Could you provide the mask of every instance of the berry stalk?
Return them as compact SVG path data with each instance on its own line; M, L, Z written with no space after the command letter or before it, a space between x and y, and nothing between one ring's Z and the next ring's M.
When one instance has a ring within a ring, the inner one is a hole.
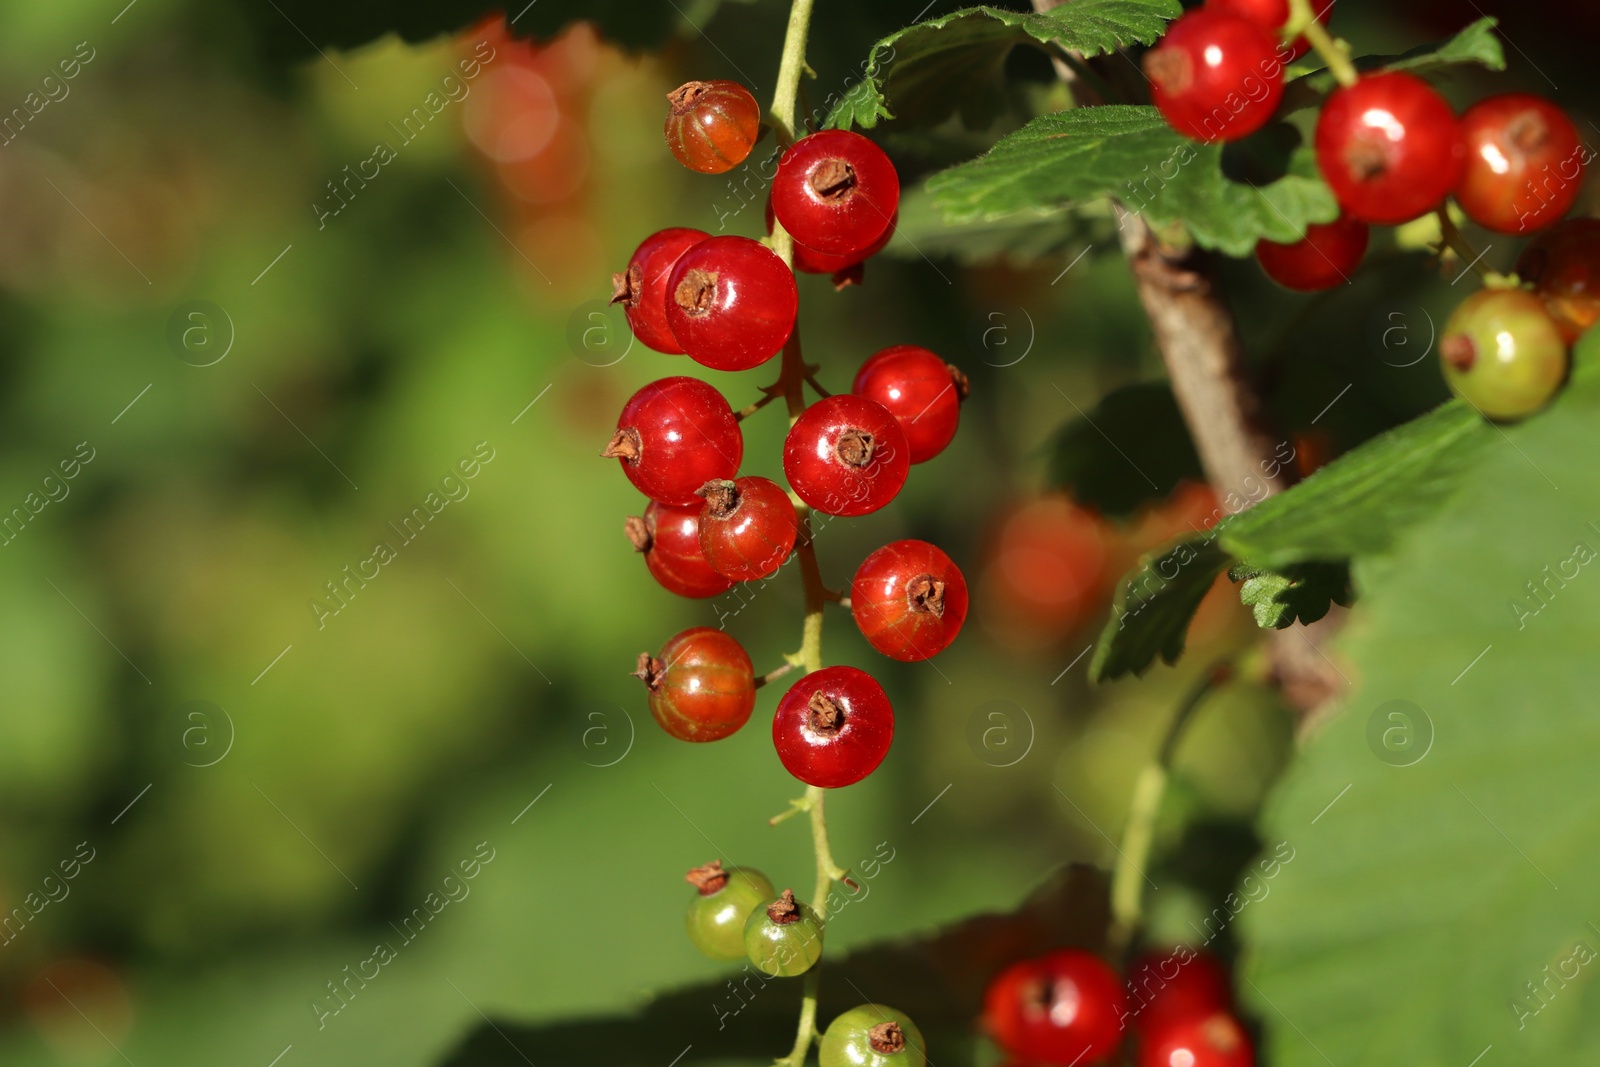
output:
M1284 32L1287 40L1303 37L1327 64L1330 71L1340 86L1349 87L1357 82L1359 75L1346 49L1332 37L1316 17L1310 0L1289 0L1290 16Z

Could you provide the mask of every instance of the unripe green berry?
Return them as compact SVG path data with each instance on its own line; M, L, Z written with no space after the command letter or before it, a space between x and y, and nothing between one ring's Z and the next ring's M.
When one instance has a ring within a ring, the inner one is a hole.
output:
M690 870L685 878L698 890L688 906L686 925L690 941L705 955L717 960L732 960L745 957L744 929L748 917L774 896L774 889L769 879L757 869L736 867L724 869L720 861Z
M1448 319L1439 347L1446 380L1454 392L1492 419L1516 419L1532 414L1551 400L1566 378L1570 358L1565 341L1537 295L1518 289L1483 289L1467 298Z
M821 1039L819 1053L820 1067L925 1067L926 1060L924 1040L919 1030L904 1013L882 1004L864 1004L841 1014L832 1021Z
M744 947L749 960L764 973L779 977L800 975L816 964L822 953L822 921L808 905L796 901L792 890L786 889L764 908L758 908L748 917L744 930Z

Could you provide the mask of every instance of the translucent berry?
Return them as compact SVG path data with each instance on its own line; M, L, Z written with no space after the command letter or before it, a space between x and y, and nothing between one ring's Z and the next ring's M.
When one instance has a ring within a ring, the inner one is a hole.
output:
M1290 6L1288 0L1208 0L1206 8L1246 18L1268 31L1277 39L1290 16ZM1303 55L1311 48L1310 42L1302 36L1297 38L1280 57L1284 62L1291 62ZM1314 13L1319 23L1326 25L1334 5L1334 0L1314 0Z
M1180 1019L1159 1031L1148 1033L1141 1047L1138 1067L1254 1067L1255 1061L1253 1047L1249 1037L1237 1020L1224 1011L1208 1015L1192 1016Z
M649 572L668 591L680 596L701 599L719 595L731 588L734 583L715 572L705 560L699 537L699 517L703 506L700 501L687 505L667 505L652 500L642 517L629 517L625 524L625 532L637 551L643 555Z
M890 749L894 728L893 710L883 689L871 676L854 667L834 666L812 672L795 683L779 702L773 722L774 743L781 762L790 773L805 784L826 788L838 788L856 783L874 771Z
M795 900L792 890L785 889L777 898L751 912L746 922L743 933L745 953L751 962L764 973L779 977L800 975L815 965L822 952L822 922L809 906Z
M1533 284L1568 343L1574 342L1600 319L1600 219L1578 218L1558 223L1531 242L1523 252L1516 265L1516 272L1522 281Z
M769 879L761 872L752 868L734 867L724 869L719 860L690 870L685 878L697 889L687 908L686 925L690 941L705 955L718 960L743 959L745 955L744 929L749 916L774 897L775 891Z
M1337 89L1327 98L1315 129L1315 147L1319 168L1347 215L1372 223L1394 225L1408 221L1436 208L1456 185L1466 164L1466 146L1459 123L1447 102L1424 81L1404 72L1365 75L1353 86Z
M1304 292L1325 290L1348 282L1363 258L1369 241L1369 224L1342 214L1339 219L1329 223L1308 225L1304 239L1286 245L1262 239L1256 246L1256 256L1264 271L1275 281L1289 289Z
M1125 1002L1123 989L1114 971L1096 956L1079 949L1063 949L1037 959L1020 961L1003 970L987 987L984 1005L984 1025L989 1034L1005 1051L1019 1059L1086 1066L1104 1062L1120 1045Z
M863 256L888 231L899 206L900 185L894 165L879 147L860 134L842 130L826 130L801 138L782 155L773 182L771 198L776 217L797 243L824 255Z
M786 478L797 495L814 509L835 516L861 516L877 510L896 497L909 473L910 452L906 437L897 420L881 403L853 394L842 394L821 399L806 409L790 429L784 445L783 465Z
M1589 151L1581 142L1574 125L1562 109L1545 98L1530 93L1507 93L1484 99L1464 112L1461 123L1467 151L1467 164L1453 195L1467 215L1485 228L1503 233L1527 234L1558 221L1572 207L1580 191Z
M683 505L695 502L697 491L709 480L732 477L743 458L743 438L736 417L723 395L704 381L684 375L650 382L631 397L618 419L618 428L601 456L617 458L630 482L646 496L666 504Z
M749 91L736 82L721 80L687 82L668 94L669 109L664 128L665 140L673 156L687 168L705 174L724 173L743 162L760 136L761 108Z
M1569 364L1568 345L1537 295L1517 289L1483 289L1468 297L1449 318L1440 337L1440 353L1446 380L1453 391L1489 418L1510 420L1525 417L1543 407L1559 390L1566 377Z
M673 267L685 251L710 237L706 232L688 228L669 228L650 235L637 248L624 272L613 274L613 303L621 303L633 334L647 347L666 354L681 354L685 351L673 335L666 321L667 284Z
M851 611L863 635L874 648L893 659L909 662L927 659L943 651L954 640L964 623L968 607L968 589L962 573L944 552L932 544L916 540L901 540L888 544L869 555L858 568L851 586Z
M646 685L651 714L667 733L680 740L696 742L715 741L733 734L749 720L755 701L754 673L750 658L739 642L724 631L698 626L681 632L665 643L658 658L641 652L635 674Z
M926 1064L925 1045L921 1032L905 1013L885 1005L868 1003L842 1013L830 1023L819 1043L819 1067L922 1067Z
M670 275L667 291L666 318L676 340L693 360L716 370L737 371L756 367L778 353L793 331L798 304L794 275L778 256L755 240L737 236L717 236L699 243L681 256Z
M939 454L949 444L958 427L961 403L968 395L968 380L964 373L929 350L914 345L902 344L883 349L865 361L855 376L852 392L881 404L893 415L907 436L911 464L924 462Z
M1159 45L1147 53L1142 64L1151 84L1152 100L1172 128L1183 135L1205 142L1232 141L1249 135L1271 120L1283 92L1283 68L1273 35L1253 21L1208 7L1188 12L1173 22Z
M717 573L735 582L756 580L776 572L792 552L798 533L798 516L786 492L773 481L758 476L708 482L699 493L705 499L700 516L700 540L704 558Z
M1162 1030L1177 1021L1231 1009L1232 1001L1227 973L1213 955L1183 947L1168 952L1144 954L1127 971L1127 1009L1134 1026L1144 1035Z

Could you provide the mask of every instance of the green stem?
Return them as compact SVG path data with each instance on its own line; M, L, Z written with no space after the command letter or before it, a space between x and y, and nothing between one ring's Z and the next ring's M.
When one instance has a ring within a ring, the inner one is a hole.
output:
M1342 87L1354 85L1359 78L1359 74L1351 59L1347 50L1341 43L1335 41L1315 15L1310 0L1289 0L1291 14L1284 31L1285 39L1291 41L1302 35L1327 64L1329 70Z
M794 140L797 102L801 76L805 67L805 51L814 0L793 0L778 72L773 102L770 109L770 118L780 141L786 146Z
M1224 661L1213 666L1187 694L1169 722L1155 756L1141 771L1135 785L1111 886L1112 925L1109 940L1113 952L1120 955L1127 949L1142 920L1143 885L1158 815L1165 792L1176 747L1183 730L1207 696L1232 677L1231 661Z

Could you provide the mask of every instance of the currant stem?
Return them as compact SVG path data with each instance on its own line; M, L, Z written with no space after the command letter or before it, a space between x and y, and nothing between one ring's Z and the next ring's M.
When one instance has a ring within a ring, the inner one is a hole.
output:
M1436 213L1440 225L1442 241L1486 283L1494 281L1497 276L1482 264L1482 257L1456 225L1450 216L1447 204L1439 206Z
M1120 955L1127 949L1142 920L1143 887L1157 819L1166 788L1177 743L1185 727L1205 699L1232 676L1232 661L1222 661L1211 668L1184 698L1167 727L1155 756L1141 771L1135 785L1111 886L1112 924L1109 939L1113 952Z
M782 677L795 668L796 664L792 661L780 666L755 679L754 687L758 689Z
M1347 87L1354 85L1359 79L1359 74L1351 59L1345 46L1335 40L1316 17L1310 0L1289 0L1291 14L1284 30L1285 39L1291 41L1302 35L1324 61L1340 86Z
M741 421L760 410L783 394L776 392L772 392L736 412L735 417L736 421Z

